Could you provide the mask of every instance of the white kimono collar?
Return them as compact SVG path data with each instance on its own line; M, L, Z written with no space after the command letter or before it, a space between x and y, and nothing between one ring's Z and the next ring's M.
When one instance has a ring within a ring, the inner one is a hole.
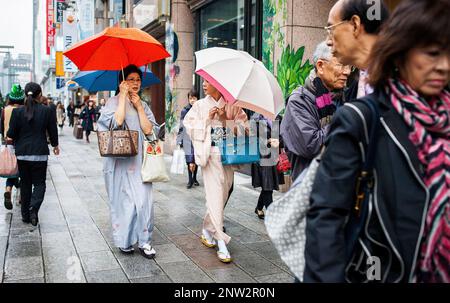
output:
M210 103L216 107L221 108L225 107L226 103L223 97L220 98L219 101L217 101L212 97L208 95L207 94L206 98L208 101Z

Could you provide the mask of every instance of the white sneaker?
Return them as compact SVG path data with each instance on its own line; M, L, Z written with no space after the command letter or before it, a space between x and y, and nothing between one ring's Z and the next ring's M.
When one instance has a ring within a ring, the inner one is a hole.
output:
M139 249L141 253L145 258L149 259L153 259L155 257L156 253L156 252L153 247L149 244L145 244L143 247L139 247Z

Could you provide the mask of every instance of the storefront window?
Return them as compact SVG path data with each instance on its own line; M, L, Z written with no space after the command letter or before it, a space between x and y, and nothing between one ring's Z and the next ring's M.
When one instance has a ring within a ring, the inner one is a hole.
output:
M257 59L261 59L262 50L261 48L262 32L261 28L262 18L262 0L231 0L223 1L217 0L206 6L201 8L197 16L197 50L213 47L226 47L234 49L246 51ZM195 85L199 91L202 91L199 77L196 77Z
M200 23L201 27L200 32L201 41L200 48L203 49L213 47L227 47L235 49L244 49L244 0L230 0L228 1L218 1L213 3L201 10L200 15Z
M199 15L199 43L198 48L203 49L213 47L227 47L240 50L245 50L257 58L260 58L258 49L259 45L258 41L260 34L258 23L258 18L260 14L262 0L229 0L227 1L216 1L201 9Z

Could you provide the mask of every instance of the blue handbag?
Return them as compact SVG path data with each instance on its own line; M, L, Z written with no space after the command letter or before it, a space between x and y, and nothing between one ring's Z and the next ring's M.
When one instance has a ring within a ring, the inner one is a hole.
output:
M219 147L221 151L221 157L223 165L230 165L249 164L261 161L260 160L260 155L257 136L229 136L220 142Z

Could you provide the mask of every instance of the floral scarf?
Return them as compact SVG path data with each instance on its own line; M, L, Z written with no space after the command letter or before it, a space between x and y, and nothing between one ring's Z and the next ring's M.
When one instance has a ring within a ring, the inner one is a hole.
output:
M409 138L417 149L419 159L426 169L422 178L430 193L429 203L417 264L414 281L419 282L450 283L450 93L446 90L442 91L440 95L430 100L426 100L420 96L405 81L390 79L387 89L390 94L391 102L396 110L403 118L406 123L410 128Z

